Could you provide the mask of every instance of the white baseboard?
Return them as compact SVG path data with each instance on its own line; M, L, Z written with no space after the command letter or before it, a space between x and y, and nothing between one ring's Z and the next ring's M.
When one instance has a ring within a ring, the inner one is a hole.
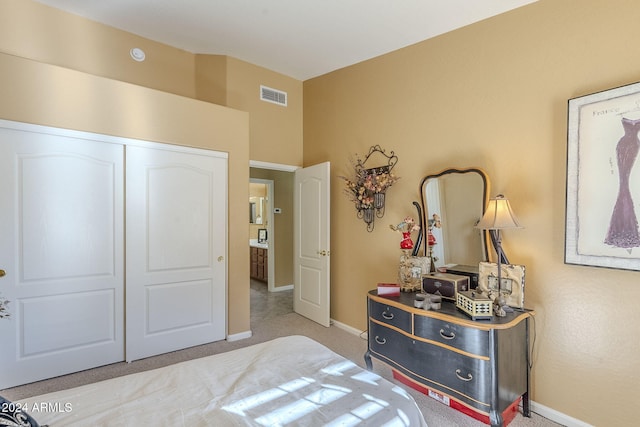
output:
M536 413L550 420L567 427L593 427L593 426L580 420L576 419L558 411L541 404L531 401L530 403L531 411Z
M289 285L287 285L274 287L272 291L274 292L278 292L288 290L292 290L294 287L293 283Z
M352 327L348 325L337 321L333 319L331 319L331 323L335 326L350 333L354 335L360 336L362 339L362 335L367 331L362 331Z
M226 341L230 342L237 341L244 339L250 338L252 336L252 332L250 331L247 331L236 334L227 335Z

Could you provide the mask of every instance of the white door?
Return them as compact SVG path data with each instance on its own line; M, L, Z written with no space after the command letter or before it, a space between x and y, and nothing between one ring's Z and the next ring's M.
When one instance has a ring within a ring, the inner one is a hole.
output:
M0 295L9 300L10 318L0 319L0 389L124 360L123 263L123 145L94 141L86 134L2 121L0 127L0 266L7 274L0 279Z
M126 227L127 231L126 252L126 360L130 361L187 347L224 339L226 332L226 251L227 161L226 154L193 149L179 152L170 147L162 148L128 145L126 149Z
M330 326L330 188L330 163L326 162L295 171L294 190L294 311L326 327Z

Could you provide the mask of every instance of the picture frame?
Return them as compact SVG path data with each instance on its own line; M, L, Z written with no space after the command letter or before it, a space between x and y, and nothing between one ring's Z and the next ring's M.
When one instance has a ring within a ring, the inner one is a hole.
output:
M565 243L565 263L590 266L634 270L640 270L640 234L637 215L640 211L640 164L635 160L638 154L640 123L640 82L570 99L568 105Z
M505 297L506 304L511 307L522 309L524 308L525 278L525 266L512 264L501 264L501 278L502 282L501 291ZM491 297L495 296L498 291L498 263L484 262L479 263L478 291Z
M267 241L267 229L261 228L262 229L258 229L258 243L263 243Z

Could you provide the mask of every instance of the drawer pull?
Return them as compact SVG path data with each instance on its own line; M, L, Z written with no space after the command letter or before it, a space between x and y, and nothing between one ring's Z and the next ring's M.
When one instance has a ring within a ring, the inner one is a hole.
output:
M394 318L394 314L386 311L385 310L382 314L382 317L388 320L392 320Z
M439 331L442 338L449 340L451 340L455 338L455 333L451 332L449 335L444 329L440 329L440 331Z
M379 344L383 345L386 344L386 339L384 338L380 339L379 336L376 336L375 339L375 341Z
M458 378L459 379L466 382L471 381L473 378L473 376L469 373L468 372L466 377L461 376L461 372L458 368L455 372L455 373Z

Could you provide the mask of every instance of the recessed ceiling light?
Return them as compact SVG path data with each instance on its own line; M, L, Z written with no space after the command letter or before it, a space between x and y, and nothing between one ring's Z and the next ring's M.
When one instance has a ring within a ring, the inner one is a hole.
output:
M146 56L144 51L142 49L138 48L131 48L130 53L131 57L136 61L140 62L144 61Z

